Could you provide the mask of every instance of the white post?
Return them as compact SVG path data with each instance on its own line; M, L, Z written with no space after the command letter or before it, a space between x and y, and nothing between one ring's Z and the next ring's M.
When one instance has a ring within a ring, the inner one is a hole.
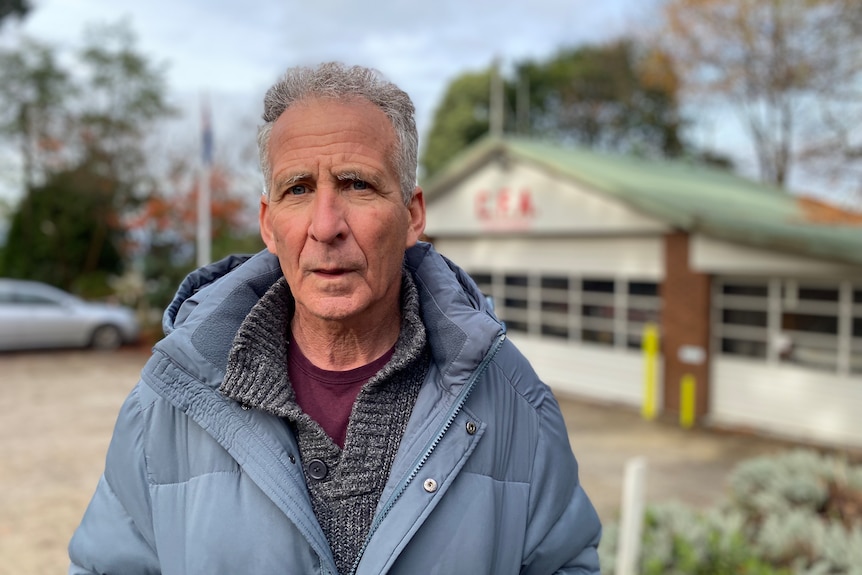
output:
M209 166L203 165L201 171L200 186L198 198L197 215L197 266L201 267L210 263L211 259L211 251L210 240L211 236L210 207L210 187L209 183L210 173Z
M645 493L646 461L644 457L635 457L628 461L625 468L619 536L616 561L616 575L637 575L645 511Z
M492 64L491 75L489 115L489 131L491 136L497 138L502 137L504 130L504 86L500 68L500 61L499 57L495 57Z
M199 192L197 206L197 245L196 254L197 266L201 267L211 262L211 195L210 184L213 147L213 140L210 113L208 102L204 100L202 108L202 148Z

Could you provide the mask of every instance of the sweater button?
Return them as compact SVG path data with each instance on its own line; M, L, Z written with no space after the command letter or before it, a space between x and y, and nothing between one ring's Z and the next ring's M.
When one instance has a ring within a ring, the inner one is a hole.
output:
M423 486L426 492L431 493L435 492L438 486L436 480L429 478L424 481Z
M313 459L315 460L310 461L307 468L309 476L313 479L317 480L321 480L325 478L328 470L326 464L322 461L318 459Z

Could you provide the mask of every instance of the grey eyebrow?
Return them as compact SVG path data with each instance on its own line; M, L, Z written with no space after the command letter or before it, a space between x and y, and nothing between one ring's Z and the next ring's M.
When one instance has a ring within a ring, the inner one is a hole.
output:
M340 181L352 181L361 180L369 183L376 188L380 188L380 180L376 175L366 174L358 170L347 170L336 174L336 178Z
M298 182L307 180L311 178L311 173L298 173L293 175L279 178L275 183L275 189L282 189L290 186Z
M364 179L360 173L356 171L346 171L340 173L336 175L336 178L341 181L354 180L362 180Z

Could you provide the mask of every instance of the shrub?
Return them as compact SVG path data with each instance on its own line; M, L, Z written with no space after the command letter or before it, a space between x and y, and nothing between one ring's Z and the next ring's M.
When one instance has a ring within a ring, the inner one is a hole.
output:
M645 519L639 571L644 575L776 575L781 574L812 575L862 575L862 466L853 464L843 457L806 450L795 450L774 456L760 457L743 462L730 474L728 498L712 509L698 512L677 502L648 507ZM618 526L614 523L606 526L599 552L603 571L609 574L615 573Z

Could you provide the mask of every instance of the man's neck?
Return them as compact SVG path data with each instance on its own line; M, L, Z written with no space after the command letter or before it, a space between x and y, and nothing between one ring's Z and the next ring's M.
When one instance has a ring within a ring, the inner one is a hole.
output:
M367 365L388 352L395 344L400 333L401 313L387 314L388 321L378 321L369 325L355 325L334 321L325 321L315 317L310 318L298 307L291 323L292 339L297 343L308 360L318 368L334 371L343 371Z

